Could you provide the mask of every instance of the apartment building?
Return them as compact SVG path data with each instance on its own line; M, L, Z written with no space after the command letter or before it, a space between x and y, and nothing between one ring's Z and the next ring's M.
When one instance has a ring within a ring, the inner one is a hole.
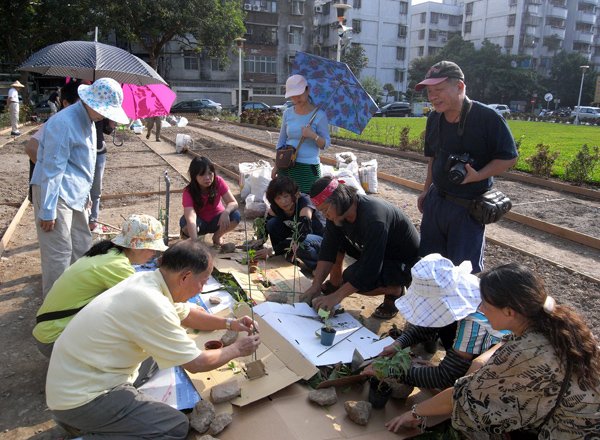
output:
M342 36L343 50L351 45L358 45L362 46L369 61L367 66L361 73L361 77L374 77L382 84L392 83L396 90L404 91L407 85L408 51L408 36L409 0L315 0L315 11L313 41L313 52L322 56L335 59L337 55L338 42L340 38L338 31L337 11L333 4L343 3L353 7L345 12L345 25L353 29Z
M465 40L473 42L478 49L485 39L500 46L509 54L525 56L520 67L532 68L547 74L552 64L552 57L561 50L580 52L596 65L600 67L600 0L444 0L443 3L428 2L413 6L411 10L411 36L410 59L420 56L434 54L439 46L439 32L444 36L456 31L456 18L451 23L440 20L441 15L461 16L458 29Z

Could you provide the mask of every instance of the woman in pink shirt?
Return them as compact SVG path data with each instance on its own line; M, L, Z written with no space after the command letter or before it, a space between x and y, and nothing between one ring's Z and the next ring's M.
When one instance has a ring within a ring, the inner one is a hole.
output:
M241 216L238 210L238 204L225 181L220 177L216 175L214 164L206 157L195 157L190 164L189 171L190 182L184 190L182 198L184 213L180 220L182 237L195 239L208 233L213 233L213 243L216 247L221 245L223 235L232 230L239 224Z

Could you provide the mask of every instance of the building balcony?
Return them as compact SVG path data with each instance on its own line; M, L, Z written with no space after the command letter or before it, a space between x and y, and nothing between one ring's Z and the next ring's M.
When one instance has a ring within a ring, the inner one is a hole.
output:
M246 43L249 44L259 45L272 46L278 46L278 40L273 38L269 35L251 34L253 35L246 35Z
M596 23L596 18L594 13L582 11L577 11L577 16L576 20L579 22L587 23L592 25Z
M573 41L583 43L591 45L593 43L593 39L594 35L591 33L579 31L575 31Z
M568 9L560 7L554 6L549 6L547 10L547 16L552 17L554 17L566 20L568 15Z
M562 29L546 25L544 28L544 36L548 36L555 35L564 40L566 36L566 31L564 28Z

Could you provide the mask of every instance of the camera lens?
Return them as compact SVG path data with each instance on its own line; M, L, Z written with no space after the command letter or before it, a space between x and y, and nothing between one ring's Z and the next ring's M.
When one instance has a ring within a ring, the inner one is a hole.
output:
M448 178L451 182L455 184L459 184L463 181L466 176L466 171L465 166L464 164L459 162L453 166L452 166L448 172Z

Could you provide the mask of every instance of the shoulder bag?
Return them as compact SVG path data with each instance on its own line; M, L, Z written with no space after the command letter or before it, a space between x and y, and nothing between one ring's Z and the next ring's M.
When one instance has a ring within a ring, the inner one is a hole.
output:
M306 137L302 136L296 148L290 145L287 145L276 150L275 164L275 168L284 170L287 169L292 168L295 164L298 153ZM307 125L310 125L314 120L320 107L317 107L311 117Z

